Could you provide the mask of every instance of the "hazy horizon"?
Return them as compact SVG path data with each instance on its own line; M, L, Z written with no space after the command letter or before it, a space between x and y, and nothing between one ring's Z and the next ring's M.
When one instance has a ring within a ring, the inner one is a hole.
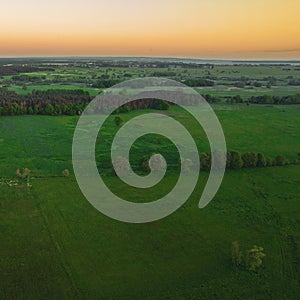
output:
M211 61L250 61L248 62L255 61L287 61L296 62L300 61L300 57L292 59L286 58L271 58L267 59L259 57L255 58L221 58L223 57L217 58L196 57L162 56L151 56L139 55L141 56L135 55L38 55L31 55L33 56L28 55L20 56L0 56L0 59L44 59L42 58L49 59L86 59L84 58L91 59L109 58L114 59L120 58L124 59L128 58L129 59L161 59L188 60Z

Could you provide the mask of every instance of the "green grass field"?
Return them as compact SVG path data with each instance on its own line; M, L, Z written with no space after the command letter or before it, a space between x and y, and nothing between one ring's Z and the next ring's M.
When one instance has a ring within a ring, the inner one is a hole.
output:
M214 200L205 209L198 209L197 204L209 173L201 172L198 184L190 199L177 211L163 220L146 224L128 224L115 221L101 214L90 205L81 193L73 175L67 178L58 177L65 168L72 170L71 151L73 133L78 117L18 116L19 117L0 117L0 178L14 179L16 168L29 167L32 177L41 177L31 179L32 188L28 189L22 185L12 186L0 184L0 288L0 299L29 299L46 298L51 294L54 299L78 298L83 299L296 299L300 293L300 197L300 165L227 171L221 187ZM280 153L292 161L300 151L299 106L225 105L213 105L224 130L228 149L242 152L255 151L274 157ZM255 272L234 268L231 262L231 243L237 239L244 251L255 245L264 247L266 255L262 268ZM173 107L167 113L191 129L200 151L209 151L208 143L202 130L196 127L190 117ZM124 189L115 176L106 176L107 184L126 197L135 196L135 201L143 201L144 196ZM165 192L174 181L174 175L171 170L160 187ZM117 128L109 120L105 139L110 140ZM158 149L157 140L147 140L143 147ZM121 116L126 121L139 113L132 112ZM97 146L97 151L108 152L104 143Z
M78 118L61 116L54 117L48 116L14 116L14 117L0 117L0 144L1 148L0 159L0 176L12 176L17 168L27 167L38 174L59 175L64 168L72 169L71 156L71 150L73 134ZM243 153L251 151L262 152L267 156L274 157L278 155L283 155L290 160L295 159L300 150L299 106L295 105L286 106L238 105L217 104L213 106L222 124L228 149L239 151ZM210 151L207 139L202 129L197 127L191 118L175 107L165 113L175 118L190 129L190 131L195 137L200 152L206 152ZM111 140L117 130L112 120L108 124L105 134L105 140ZM169 144L163 143L157 144L157 140L147 140L147 146L154 150ZM106 142L98 144L99 155L108 151L108 146ZM121 115L125 122L138 114L138 112L133 112ZM190 109L200 109L194 107Z
M1 240L5 242L0 249L1 253L0 265L1 271L1 298L43 298L50 294L55 298L64 298L77 297L85 299L212 299L296 299L299 292L299 260L300 256L299 229L299 182L296 178L300 170L299 165L288 167L277 167L260 170L255 169L227 172L222 186L213 202L206 208L201 210L196 207L206 175L201 176L199 186L185 205L172 215L158 222L138 225L121 223L107 218L92 208L79 191L74 178L53 178L32 180L32 189L28 192L21 188L1 187ZM238 240L244 250L256 244L263 246L267 254L262 268L256 272L237 270L232 266L230 248L233 240Z

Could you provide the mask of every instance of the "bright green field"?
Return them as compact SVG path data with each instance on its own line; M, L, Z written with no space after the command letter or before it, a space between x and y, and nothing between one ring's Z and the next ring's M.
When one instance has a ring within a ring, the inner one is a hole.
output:
M31 180L32 188L28 190L22 186L11 187L0 184L0 299L40 299L44 298L65 299L75 298L86 299L296 299L300 293L300 181L299 177L300 165L227 171L221 187L214 200L205 209L198 209L197 205L208 174L202 171L197 188L184 206L167 218L153 223L136 225L117 222L104 216L93 208L82 195L73 176L53 178L49 175L60 175L64 168L72 169L71 156L72 136L78 117L20 116L18 117L0 117L0 177L13 178L16 168L29 167L32 171L32 176L47 176ZM253 151L262 152L273 157L281 153L292 161L300 151L299 106L274 107L237 105L214 105L225 133L228 149L242 152ZM262 268L255 272L234 269L231 262L231 242L239 240L243 251L256 244L263 247L267 255ZM193 126L193 121L179 110L173 108L167 112L192 130L200 151L209 151L208 145L202 130ZM119 185L116 177L106 177L108 184L114 186L117 191L128 197L133 196ZM160 188L165 192L173 182L174 176L171 171ZM157 146L157 139L146 143L152 150ZM106 133L108 140L117 128L111 127ZM135 116L137 111L121 116L125 120ZM106 151L107 144L103 143L97 149ZM135 194L136 201L142 201L144 196Z
M38 174L59 175L64 168L72 169L71 156L71 150L73 134L78 118L61 116L56 117L46 116L17 116L13 117L0 117L0 176L12 176L17 168L27 167ZM267 156L274 157L278 155L283 155L290 160L295 159L300 150L300 129L299 125L300 111L299 106L295 106L231 105L213 105L224 131L228 150L236 150L244 153L249 151L262 152ZM201 128L197 128L189 116L172 107L167 114L175 118L190 129L190 131L194 136L200 152L209 152L209 146L205 135ZM105 134L105 140L110 140L114 135L117 129L111 119ZM154 150L167 145L163 143L158 145L156 140L148 140L147 146ZM100 153L110 151L106 142L97 144ZM137 111L121 115L125 121L137 115ZM199 109L195 107L191 109Z
M237 299L296 299L299 294L300 250L299 181L298 177L300 166L290 166L228 172L216 197L209 206L201 210L196 207L202 188L197 189L185 205L172 215L158 222L140 225L121 223L107 218L90 206L79 191L74 178L40 179L32 180L33 187L29 193L22 189L1 187L0 235L2 243L0 250L1 286L0 297L4 299L11 298L47 298L50 293L55 298L68 298L77 296L84 299ZM264 261L264 266L257 272L251 273L233 268L230 260L230 247L233 240L238 240L244 250L256 244L263 246L267 255ZM201 181L203 187L204 180L203 175Z

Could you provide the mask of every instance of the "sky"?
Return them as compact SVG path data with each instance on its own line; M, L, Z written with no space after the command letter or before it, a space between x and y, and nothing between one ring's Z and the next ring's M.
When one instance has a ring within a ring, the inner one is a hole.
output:
M0 56L138 56L181 57L216 59L300 59L300 0L43 0L2 0L0 6L1 15L0 22Z

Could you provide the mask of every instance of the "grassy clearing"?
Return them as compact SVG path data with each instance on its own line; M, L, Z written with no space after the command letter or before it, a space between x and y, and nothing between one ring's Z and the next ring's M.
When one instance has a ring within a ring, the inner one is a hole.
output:
M0 176L12 176L17 168L27 167L38 174L60 175L62 170L72 168L71 157L72 137L78 118L61 116L56 117L44 116L18 116L14 117L0 117L0 139L1 143L0 162ZM293 160L300 151L300 139L299 116L300 111L298 106L292 106L232 105L213 105L222 125L226 139L228 149L244 153L249 151L262 152L267 156L274 157L278 155L284 155L288 159ZM179 109L174 107L166 113L175 118L187 127L195 138L200 152L205 152L209 151L208 141L202 129L196 126L193 120ZM109 153L109 143L112 139L117 128L111 118L104 132L104 140L96 146L101 160L101 154ZM160 147L168 147L169 143L155 139L145 139L143 147L136 149L136 155L143 155L146 148L159 151ZM138 111L121 115L125 122L138 114ZM199 109L195 107L191 109Z

